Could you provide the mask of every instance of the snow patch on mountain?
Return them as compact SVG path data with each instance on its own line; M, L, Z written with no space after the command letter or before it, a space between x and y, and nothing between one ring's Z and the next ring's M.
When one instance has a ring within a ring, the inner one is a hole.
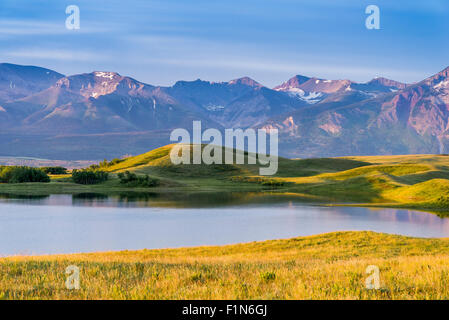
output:
M299 99L304 101L309 104L313 104L317 103L321 101L324 95L320 92L306 92L302 89L293 87L290 87L286 89L276 89L276 91L281 91L285 92L291 96Z
M112 80L114 78L115 74L116 73L110 72L94 72L94 74L96 77L100 77L107 78Z
M433 87L435 89L440 89L444 88L449 87L449 80L446 80L442 81Z

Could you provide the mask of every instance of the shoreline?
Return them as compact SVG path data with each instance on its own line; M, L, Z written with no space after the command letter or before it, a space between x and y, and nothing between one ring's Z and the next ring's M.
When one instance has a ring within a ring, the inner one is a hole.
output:
M434 206L426 204L421 205L414 203L375 202L369 203L365 202L341 201L333 201L317 195L304 193L295 192L294 188L281 188L271 189L256 185L208 185L207 188L200 186L173 186L175 187L164 186L148 188L132 188L121 186L113 179L104 184L92 185L83 185L67 182L63 182L53 181L49 183L36 183L4 184L0 183L0 197L18 196L19 197L44 197L54 195L70 195L74 196L91 194L93 198L97 195L107 197L114 197L121 196L130 198L148 195L157 195L172 201L181 201L188 198L193 195L220 194L224 197L234 195L238 193L250 195L255 198L247 203L252 203L258 198L262 200L271 200L275 202L295 201L309 205L336 207L355 207L378 208L413 210L434 214L442 218L449 218L449 209Z
M284 241L294 241L298 239L310 239L330 236L350 234L372 234L380 236L393 237L399 237L407 239L422 240L449 240L449 237L421 237L409 236L391 233L387 233L364 230L342 230L338 231L334 231L302 236L286 238L281 238L242 242L214 245L182 246L177 247L155 248L127 249L98 251L93 251L66 253L57 253L29 254L0 255L0 264L3 259L36 259L60 257L67 258L88 255L106 255L128 253L133 253L157 251L158 252L183 251L207 249L225 249L229 247L253 245L263 245L271 242Z
M189 299L224 300L339 299L375 300L416 299L449 299L449 288L445 283L449 265L449 239L424 239L361 231L357 232L336 232L312 236L221 246L210 246L170 249L164 249L40 256L0 258L0 270L4 276L0 280L0 299L49 299L64 300L68 299L85 300L97 299L180 300ZM380 290L367 290L365 286L366 270L369 265L376 265L380 271ZM80 268L80 290L68 290L65 285L67 278L66 270L70 265Z

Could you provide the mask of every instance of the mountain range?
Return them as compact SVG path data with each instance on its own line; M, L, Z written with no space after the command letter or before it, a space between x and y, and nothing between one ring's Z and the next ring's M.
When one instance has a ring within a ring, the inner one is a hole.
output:
M276 87L269 88L247 77L226 82L192 81L179 81L169 87L150 85L114 72L96 71L91 73L67 76L45 68L2 63L0 67L0 156L26 156L70 160L111 158L127 154L137 154L168 143L170 130L177 128L192 128L192 120L201 120L204 128L251 128L278 129L280 134L279 154L289 157L308 157L426 153L449 153L449 68L418 83L407 84L383 78L376 78L366 83L359 83L348 80L330 80L297 75Z

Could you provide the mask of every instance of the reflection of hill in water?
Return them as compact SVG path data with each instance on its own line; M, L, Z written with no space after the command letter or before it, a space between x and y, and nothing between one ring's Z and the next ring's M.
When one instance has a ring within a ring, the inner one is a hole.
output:
M82 193L74 195L22 196L0 195L0 215L4 231L9 223L14 228L24 228L24 233L34 232L40 228L47 231L49 223L53 228L58 222L68 232L75 232L70 228L81 228L78 230L91 230L91 236L97 236L97 230L104 228L105 232L98 240L123 230L127 230L122 237L140 237L150 243L156 239L155 233L168 241L177 240L176 245L193 244L192 240L202 233L206 235L203 242L197 242L198 245L213 241L222 231L223 243L247 242L256 239L269 239L317 234L335 231L364 230L423 237L444 237L449 235L449 219L442 219L432 214L409 210L383 208L312 206L296 196L262 193L220 192L200 192L182 193L169 192L165 193L120 193L109 195L98 193ZM161 234L162 230L171 230L170 234ZM152 230L153 234L148 239L147 230ZM180 234L186 235L180 240L176 237ZM139 244L139 247L146 246L146 242ZM173 242L168 242L162 245L166 246ZM54 242L50 241L52 247Z
M27 204L34 204L38 205L39 204L46 205L50 196L48 195L15 195L4 193L0 193L0 202L8 202Z
M34 200L45 199L49 197L49 195L20 195L4 193L0 193L0 199L12 199L23 200Z
M145 192L140 193L133 192L127 193L120 193L109 195L98 193L81 193L72 195L60 194L36 196L25 195L5 194L0 194L0 201L38 205L82 206L97 207L135 207L140 208L151 207L184 208L207 208L242 205L264 205L272 203L287 203L291 201L306 203L307 199L296 195L288 195L264 193L246 192L172 192L163 193Z
M245 205L245 204L252 205L263 205L269 203L283 203L293 200L300 201L305 199L297 196L273 195L260 193L228 192L209 192L187 193L141 193L131 192L129 193L120 193L116 195L107 196L102 194L93 194L95 193L73 195L71 204L76 205L105 207L160 207L183 208L209 208L226 206Z
M178 192L156 193L152 192L144 193L129 192L110 195L98 193L81 193L73 195L22 195L0 194L0 202L37 205L64 206L125 208L221 208L237 206L259 207L264 208L276 205L273 210L285 209L294 210L308 204L306 199L296 195L275 194L271 193L239 192L202 192L182 193ZM440 229L449 230L449 219L440 218L436 215L423 212L401 209L352 207L315 207L315 211L323 212L322 218L324 223L327 219L339 217L342 221L351 219L387 223L399 223L431 226Z

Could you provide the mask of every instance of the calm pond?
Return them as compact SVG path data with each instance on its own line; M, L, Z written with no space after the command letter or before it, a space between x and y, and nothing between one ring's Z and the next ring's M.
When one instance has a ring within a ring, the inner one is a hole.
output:
M182 197L166 197L154 194L106 196L97 194L81 194L79 195L22 196L0 195L0 256L23 254L42 254L88 252L131 249L176 247L226 244L303 236L335 231L354 230L365 230L421 237L449 237L449 219L442 219L435 215L411 210L358 208L354 207L328 207L312 206L293 200L272 201L254 195L206 194Z

